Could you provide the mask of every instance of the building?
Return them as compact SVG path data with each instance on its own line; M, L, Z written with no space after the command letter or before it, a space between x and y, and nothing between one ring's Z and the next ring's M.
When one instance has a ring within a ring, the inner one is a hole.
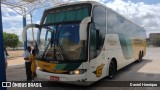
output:
M156 46L160 46L160 33L150 33L149 35L150 43L151 45Z

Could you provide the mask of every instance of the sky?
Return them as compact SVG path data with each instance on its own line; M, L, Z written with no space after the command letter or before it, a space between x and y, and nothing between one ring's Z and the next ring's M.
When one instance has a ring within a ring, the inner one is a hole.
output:
M146 29L146 33L148 37L149 35L149 33L156 33L160 32L160 0L93 0L100 2L104 4L108 7L112 9L121 14L132 21ZM13 10L9 8L4 5L2 5L2 12L3 30L5 32L14 33L18 35L20 40L22 40L22 31L23 29L22 16L18 14L18 13ZM42 16L44 9L45 8L40 8L42 9L36 9L33 13L32 18L33 16L33 23L35 23L39 24L39 22ZM30 15L27 15L27 24L30 24L31 22ZM82 1L80 0L75 0L78 1Z

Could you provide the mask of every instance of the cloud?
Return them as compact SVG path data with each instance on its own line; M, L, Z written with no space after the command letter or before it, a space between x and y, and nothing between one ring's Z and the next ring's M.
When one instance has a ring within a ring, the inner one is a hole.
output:
M2 18L4 22L22 22L22 16L20 15L13 16L9 15L10 16L3 16Z
M111 8L117 12L128 18L132 21L139 25L144 27L146 29L147 33L147 35L151 32L160 32L160 12L159 14L160 7L160 3L154 4L146 4L142 2L135 3L131 1L115 0L94 0L92 1L96 1L104 3L107 7ZM22 31L23 25L22 20L22 16L18 14L13 10L9 8L2 4L2 11L3 27L5 31L9 30L9 31L13 29L17 30L21 30L20 31L16 31L14 32L18 32ZM33 23L35 23L39 24L40 20L42 16L42 13L44 9L38 10L38 9L34 11L33 16ZM30 17L31 16L27 15L27 24L30 24Z
M10 28L15 26L16 24L16 26L20 24L18 23L22 21L22 16L17 14L15 11L2 4L2 16L3 28Z
M12 9L8 7L7 6L2 4L2 10L1 8L2 12L2 15L3 29L4 32L13 33L17 34L18 35L20 40L22 40L22 36L23 24L23 19L22 15L19 14ZM27 20L27 23L30 23L30 16L28 15L26 16Z
M160 12L159 14L160 6L160 2L155 4L147 4L141 1L137 2L138 3L133 2L130 0L126 1L122 0L91 0L94 1L100 2L104 4L108 7L119 13L129 19L134 22L138 25L141 26L146 29L147 32L147 36L149 36L148 34L151 33L156 32L160 32ZM80 0L83 1L88 1L86 0Z
M4 27L3 31L9 33L13 33L19 36L19 40L23 41L22 40L22 32L23 28L12 27L7 29L5 28Z
M111 8L124 16L128 18L132 21L139 25L144 27L145 28L147 32L147 37L149 33L152 32L157 31L155 32L160 32L159 25L160 27L160 12L159 14L160 7L160 3L154 4L146 4L142 2L134 3L130 1L126 2L122 0L113 0L115 1L104 3L110 8Z

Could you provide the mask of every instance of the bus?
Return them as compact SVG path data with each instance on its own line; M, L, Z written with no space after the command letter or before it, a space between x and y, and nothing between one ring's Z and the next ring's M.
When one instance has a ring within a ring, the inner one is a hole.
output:
M74 2L66 4L59 5L44 11L40 24L31 24L26 26L23 31L23 39L25 42L26 38L27 30L30 28L38 28L37 38L35 41L35 46L37 54L36 55L36 60L38 67L36 71L38 77L44 80L49 80L58 82L71 83L81 85L88 85L97 81L105 77L111 78L112 79L115 75L116 71L136 61L141 62L143 57L146 53L146 33L144 29L113 10L100 3L93 1L81 1L77 2Z

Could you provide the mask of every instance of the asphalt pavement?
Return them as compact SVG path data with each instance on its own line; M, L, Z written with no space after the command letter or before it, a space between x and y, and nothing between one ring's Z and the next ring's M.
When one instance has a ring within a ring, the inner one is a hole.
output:
M147 53L143 59L142 62L138 63L133 63L118 71L116 74L115 78L112 80L105 78L101 80L90 86L86 87L80 87L73 85L73 88L71 84L69 87L63 87L64 84L60 85L57 87L51 87L33 88L8 88L8 90L76 90L96 90L160 90L160 87L109 87L100 85L104 82L111 81L160 81L160 48L158 47L150 47L148 48L147 49ZM6 73L8 82L9 81L25 81L26 77L25 76L25 71L24 64L20 64L22 65L16 65L10 66L8 67ZM39 80L37 77L36 80Z

